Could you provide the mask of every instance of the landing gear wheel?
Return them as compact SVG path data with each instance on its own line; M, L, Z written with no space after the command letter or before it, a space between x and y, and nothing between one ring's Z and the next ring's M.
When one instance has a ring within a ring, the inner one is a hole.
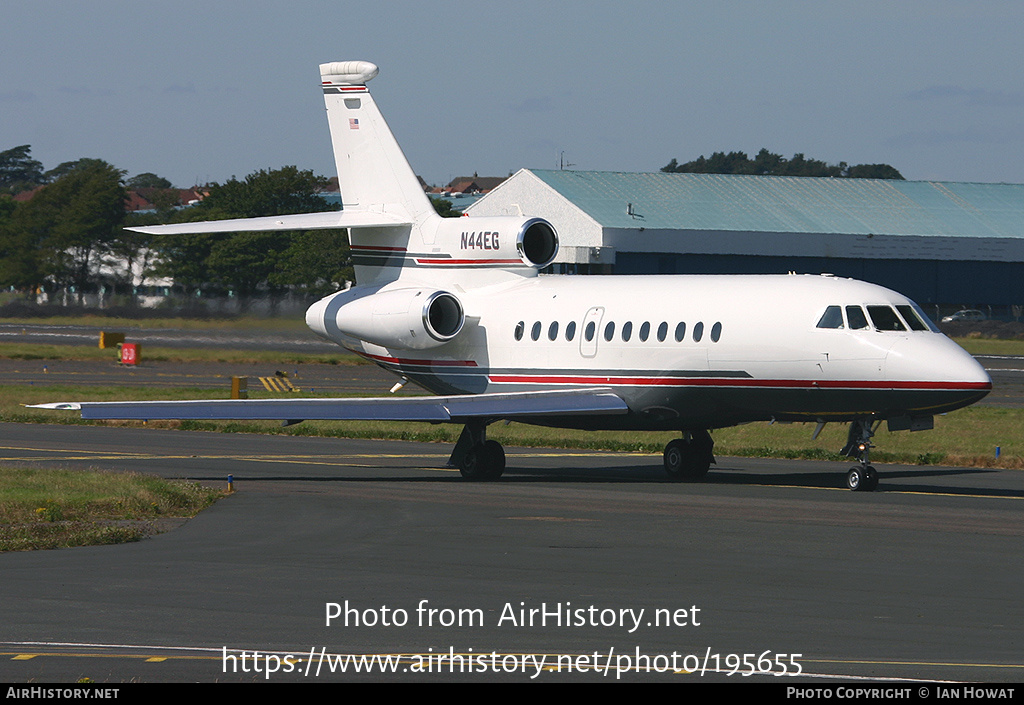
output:
M864 468L864 479L862 484L864 485L863 491L871 492L876 490L879 482L878 474L874 467L869 465Z
M863 470L859 465L850 469L846 478L846 484L848 488L853 491L860 491L864 482Z
M700 448L694 443L685 439L676 439L667 444L664 453L664 468L670 479L677 481L695 482L706 476L710 466L710 462L707 458L707 453Z
M484 445L484 453L487 460L487 479L496 479L500 478L504 471L506 464L505 454L502 446L499 442L492 440L487 440Z
M496 479L501 476L505 468L505 455L501 444L496 441L491 440L480 444L476 444L467 449L459 464L460 473L466 480L475 481L482 481Z
M867 466L855 466L848 472L846 482L848 489L855 491L863 491L867 492L874 491L878 485L878 475L876 469L869 465Z
M472 446L468 448L459 463L460 474L467 480L476 481L486 479L486 455L484 446L481 444Z

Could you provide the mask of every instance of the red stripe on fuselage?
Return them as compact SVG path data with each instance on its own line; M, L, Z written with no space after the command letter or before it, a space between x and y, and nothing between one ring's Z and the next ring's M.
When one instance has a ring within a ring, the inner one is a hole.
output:
M823 389L889 389L912 390L991 390L991 383L981 382L899 381L851 380L760 380L745 378L681 378L659 377L564 376L560 375L490 375L488 380L497 383L644 386L664 386L685 387L694 386L713 387Z
M515 259L431 259L415 258L416 264L440 264L466 266L467 265L482 265L505 264L522 264L522 260Z

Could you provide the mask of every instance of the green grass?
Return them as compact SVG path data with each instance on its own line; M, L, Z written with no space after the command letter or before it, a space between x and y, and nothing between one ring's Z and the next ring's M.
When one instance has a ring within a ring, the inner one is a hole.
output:
M1009 339L1005 340L984 338L957 338L953 340L970 353L976 355L995 355L1024 356L1024 340Z
M871 453L873 461L912 464L949 464L991 467L1024 468L1024 410L974 407L937 417L935 431L889 433L883 424L873 440L878 448ZM816 440L811 439L815 424L782 424L754 423L714 431L715 454L721 456L795 458L844 461L837 451L845 444L848 425L830 423ZM193 430L270 433L351 438L374 438L451 443L457 440L461 427L449 424L403 424L380 422L307 422L286 428L272 422L181 422L181 428ZM679 435L671 432L586 431L540 427L517 423L499 424L489 426L488 437L510 446L571 448L661 454L666 443ZM1001 447L1001 456L997 462L994 452L997 445Z
M874 439L873 461L918 464L950 464L1024 469L1024 409L974 406L935 418L934 431L889 433L883 424ZM815 424L781 424L756 423L713 431L718 456L774 457L843 460L836 452L846 443L847 424L828 424L817 440L811 439ZM348 438L371 438L451 443L456 441L462 428L453 424L402 423L369 421L351 422L308 421L284 428L277 422L199 421L150 422L149 427L222 432L243 432ZM500 423L489 426L488 436L510 446L575 448L661 454L665 444L679 434L664 432L585 431ZM142 400L168 398L168 390L130 387L46 387L24 385L0 387L0 421L84 424L77 412L28 409L21 404L62 401ZM227 398L227 389L176 389L174 399ZM259 390L251 390L253 398L276 396ZM137 422L94 422L116 425L142 425ZM995 460L995 446L1001 446L1001 459Z
M168 523L159 520L190 518L218 499L222 492L190 482L164 480L160 478L132 473L103 472L0 467L0 552L115 543L138 540L161 530Z

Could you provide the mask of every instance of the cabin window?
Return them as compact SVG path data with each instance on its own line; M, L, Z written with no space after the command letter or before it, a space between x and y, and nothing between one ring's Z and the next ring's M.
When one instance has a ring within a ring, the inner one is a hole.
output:
M646 342L648 340L650 332L650 322L644 322L641 326L639 332L639 337L642 342Z
M609 322L606 326L604 333L604 339L610 342L614 336L615 326L615 322Z
M716 322L712 327L710 335L713 342L719 342L721 336L722 326L721 322Z
M576 324L574 321L570 321L567 325L565 331L565 337L567 341L572 341L574 338L576 330Z
M558 335L559 325L557 321L550 323L548 333L548 337L550 341L555 341Z
M915 310L910 305L896 305L897 309L911 329L915 331L923 331L930 329L920 318Z
M525 331L525 324L522 320L515 326L514 337L516 341L521 341Z
M542 324L538 320L533 326L531 332L531 337L533 341L538 341L541 333Z
M865 329L871 327L863 310L860 306L846 306L846 314L849 325L850 328L854 330Z
M844 327L841 307L836 305L827 307L824 313L819 320L816 327L822 329L841 329Z
M667 322L662 322L659 326L657 333L657 338L659 342L664 342L667 336L668 328Z
M627 322L623 325L621 333L621 337L624 342L628 342L631 338L633 325L632 322Z
M889 306L867 306L868 313L876 329L880 331L905 331L906 329L894 310Z
M676 342L681 342L684 340L686 331L686 326L685 322L681 322L676 325L674 336Z
M587 342L593 341L595 335L596 329L596 325L594 321L587 322L587 325L585 331L585 338Z
M699 322L694 325L692 334L694 342L700 342L703 336L704 324L701 322Z

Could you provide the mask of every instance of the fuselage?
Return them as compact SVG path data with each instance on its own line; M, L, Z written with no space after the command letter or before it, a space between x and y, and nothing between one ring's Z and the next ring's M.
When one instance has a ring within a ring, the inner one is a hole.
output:
M465 309L465 323L456 336L442 345L418 350L383 346L350 337L323 320L331 296L311 307L306 320L315 331L437 394L525 391L572 387L608 387L630 406L629 415L537 421L590 428L673 429L714 428L761 420L798 421L843 421L874 418L923 417L956 409L979 400L992 388L989 376L972 357L932 326L912 301L891 290L858 281L827 276L540 276L454 291ZM410 280L398 280L384 290L415 286Z

